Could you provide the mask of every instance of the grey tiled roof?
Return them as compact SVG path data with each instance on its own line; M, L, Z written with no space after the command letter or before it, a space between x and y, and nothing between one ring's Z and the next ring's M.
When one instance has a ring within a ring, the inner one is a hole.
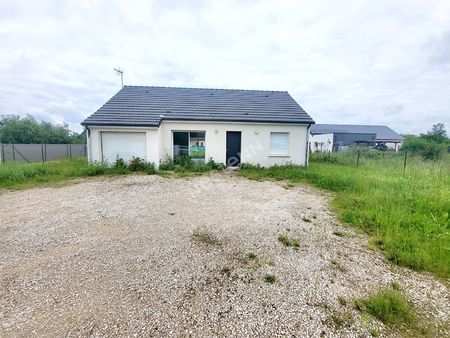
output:
M388 127L379 125L351 125L329 124L316 124L311 127L310 131L312 135L316 134L339 133L376 133L376 140L394 140L403 141L404 139L403 137Z
M233 90L223 89L178 88L168 87L139 86L125 86L98 110L83 121L81 125L126 126L157 126L165 120L246 122L287 123L297 123L314 124L313 120L296 102L286 91Z

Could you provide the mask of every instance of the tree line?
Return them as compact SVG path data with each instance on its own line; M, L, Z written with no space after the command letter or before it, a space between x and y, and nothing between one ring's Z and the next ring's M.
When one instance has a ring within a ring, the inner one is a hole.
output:
M86 139L85 132L79 133L70 130L67 123L57 124L53 124L49 122L38 122L33 116L29 115L22 117L18 115L1 115L0 143L27 144L82 144L86 143Z
M448 151L448 147L450 146L450 140L447 135L445 127L443 123L438 123L433 126L431 130L424 134L416 135L401 135L406 138L402 146L402 149L412 153L420 156L424 159L429 160L435 160L441 158L444 153Z

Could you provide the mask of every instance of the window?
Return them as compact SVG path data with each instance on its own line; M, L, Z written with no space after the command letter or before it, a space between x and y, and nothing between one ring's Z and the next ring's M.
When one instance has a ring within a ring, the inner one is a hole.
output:
M200 161L204 162L205 158L205 132L193 132L173 132L173 153L174 159L190 156L194 162Z
M288 153L288 138L289 134L287 133L275 132L271 132L270 137L270 154L275 155L287 155Z

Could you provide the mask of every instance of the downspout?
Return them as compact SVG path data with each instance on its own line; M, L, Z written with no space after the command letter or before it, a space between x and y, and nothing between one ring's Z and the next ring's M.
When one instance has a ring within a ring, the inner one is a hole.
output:
M306 141L305 158L305 167L308 167L309 151L309 137L311 124L310 124L308 125L307 126Z
M91 147L91 132L88 126L86 125L85 127L87 131L87 148L88 162L90 165L92 160Z

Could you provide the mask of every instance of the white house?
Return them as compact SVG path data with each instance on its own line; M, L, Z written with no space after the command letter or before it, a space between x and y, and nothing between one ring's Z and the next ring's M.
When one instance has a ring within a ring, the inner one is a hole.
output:
M308 142L309 128L314 122L286 91L233 90L219 89L175 88L146 86L125 86L97 111L82 122L87 131L89 161L112 163L118 158L128 161L134 156L142 158L157 165L164 159L181 155L189 155L196 161L206 161L210 159L233 167L243 163L259 164L266 167L278 164L291 163L306 166L308 162Z
M397 151L400 149L405 139L403 137L387 126L379 125L351 125L329 124L314 124L310 129L310 149L312 152L319 151L325 152L334 151L345 149L354 144L359 145L372 146L384 144L388 150Z
M309 138L310 150L312 152L332 152L334 135L333 133L321 134L313 134L311 133Z

